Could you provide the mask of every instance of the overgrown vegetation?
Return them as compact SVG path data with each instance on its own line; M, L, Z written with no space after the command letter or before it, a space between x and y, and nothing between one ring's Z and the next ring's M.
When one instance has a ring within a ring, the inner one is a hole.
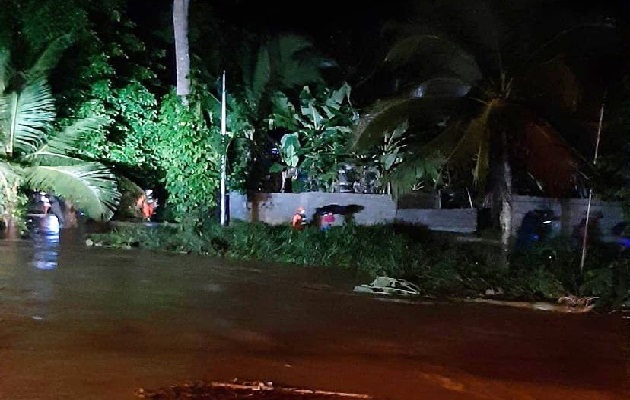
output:
M490 288L513 298L546 298L568 293L601 297L600 304L617 305L628 292L628 256L604 245L589 250L585 270L579 271L578 252L570 243L558 242L512 255L509 270L497 270L494 249L448 242L431 234L398 226L359 227L347 226L326 232L310 229L298 233L282 227L240 223L226 229L201 222L216 202L221 155L228 153L228 190L259 191L272 171L294 171L294 190L331 190L346 156L350 130L358 115L356 90L363 90L366 105L400 88L399 96L363 111L357 135L376 145L379 170L408 190L424 178L437 179L439 171L454 173L440 184L470 186L470 178L490 184L477 192L484 195L491 186L495 202L507 199L508 186L517 189L592 188L599 197L619 201L630 210L627 131L630 123L630 84L617 84L625 61L617 27L625 26L604 14L572 14L560 21L545 8L495 4L499 12L472 2L427 2L415 24L398 25L389 51L386 77L373 73L381 57L359 62L367 49L348 45L332 56L363 67L352 72L320 53L315 43L297 34L258 32L224 22L208 5L194 4L189 33L192 51L191 92L185 103L172 94L167 55L173 28L169 18L138 26L133 23L125 0L46 0L6 0L0 18L0 142L0 215L7 221L24 213L25 199L20 189L52 190L72 201L88 216L107 219L118 202L120 188L124 191L123 211L129 211L142 188L158 189L163 219L181 221L183 228L123 230L94 239L116 247L132 246L306 265L340 267L375 276L381 273L416 281L427 295L476 295ZM591 162L600 97L606 106L602 146L597 167L587 183L571 181L567 147L550 139L561 133ZM227 133L219 136L219 75L228 71ZM510 20L526 11L540 22L534 32L529 24L501 24L494 16ZM458 173L441 167L447 154L464 169ZM436 26L441 17L461 14L462 21ZM348 31L330 37L349 39ZM600 67L590 70L589 56ZM432 159L430 149L443 150ZM581 45L568 46L571 37Z
M111 233L91 235L90 240L96 244L117 248L130 248L139 247L151 250L211 255L243 260L288 263L306 266L322 266L347 269L363 276L375 277L383 275L410 280L418 285L425 296L448 297L482 297L488 290L510 300L547 300L569 295L599 297L597 305L607 308L618 307L630 294L630 258L613 246L600 244L590 249L584 271L580 273L579 262L580 253L567 241L559 240L514 255L509 270L498 267L495 250L479 243L461 243L450 240L448 235L434 233L421 228L401 225L358 226L350 225L335 227L325 231L310 227L302 231L293 230L285 226L271 226L260 223L236 223L226 229L212 223L190 228L164 226L148 229L144 227L120 227Z

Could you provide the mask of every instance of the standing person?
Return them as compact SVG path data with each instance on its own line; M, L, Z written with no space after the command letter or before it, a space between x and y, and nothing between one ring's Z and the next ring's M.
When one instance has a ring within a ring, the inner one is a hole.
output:
M320 229L323 230L328 230L332 225L335 221L335 218L332 212L326 212L321 218L321 225Z
M43 214L48 214L49 211L51 207L51 204L50 199L46 193L42 192L40 192L40 200L42 204L42 208Z
M302 230L306 224L306 216L305 211L303 207L299 207L296 211L297 212L293 215L291 224L293 228L294 229L298 230Z
M135 206L135 209L139 218L144 218L144 206L147 200L146 194L143 191L142 194L137 198Z
M140 211L143 220L150 221L155 212L155 208L157 207L157 201L152 197L153 191L149 189L144 191L138 198L136 202L136 209Z

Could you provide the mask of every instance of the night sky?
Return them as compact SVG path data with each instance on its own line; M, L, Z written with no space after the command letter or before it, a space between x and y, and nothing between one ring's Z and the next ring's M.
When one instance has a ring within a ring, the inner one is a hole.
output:
M387 2L380 2L376 1L366 2L322 0L315 2L275 1L237 0L217 1L213 0L191 0L191 13L202 4L211 6L214 11L216 17L235 26L245 27L255 31L264 29L273 32L283 32L290 31L317 38L324 37L337 29L367 31L378 28L380 22L392 17L404 15L407 9L404 5L411 2L400 0L391 0ZM133 18L140 23L151 20L161 14L169 13L172 7L172 0L129 0L129 11Z
M392 17L403 18L408 15L415 4L438 2L440 0L399 0L377 1L320 0L315 2L240 0L190 0L192 13L199 4L209 4L215 11L218 17L235 25L253 28L266 28L273 31L291 30L302 33L318 35L335 27L345 27L360 29L368 29ZM540 5L551 14L561 14L563 10L571 10L585 13L595 10L615 14L625 22L630 15L630 0L509 0L516 4L525 4ZM156 13L169 12L172 6L172 0L128 0L130 12L138 19L142 20Z
M191 21L195 21L195 12L209 12L227 26L243 28L256 34L294 32L305 36L312 40L318 50L347 67L346 73L354 83L362 81L373 67L375 59L382 59L383 54L376 48L382 25L392 19L404 20L412 18L414 5L433 3L440 4L440 0L397 0L364 2L333 0L322 0L314 2L240 0L190 0ZM611 16L619 27L625 28L630 39L630 0L510 0L512 8L521 10L508 15L497 15L509 25L511 18L528 25L531 20L531 33L556 31L566 16L583 16L589 21L593 15ZM173 0L128 0L130 15L145 32L150 32L158 27L167 34L171 28ZM543 18L553 26L544 26ZM504 0L493 0L503 4Z

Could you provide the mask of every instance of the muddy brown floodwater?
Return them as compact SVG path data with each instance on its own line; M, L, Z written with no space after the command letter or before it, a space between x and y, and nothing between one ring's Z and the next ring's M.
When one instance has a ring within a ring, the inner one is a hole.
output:
M573 400L628 399L628 357L626 321L616 314L566 314L481 304L397 302L351 292L358 279L333 270L238 262L185 255L158 254L135 250L122 251L83 247L80 231L64 230L60 237L45 231L27 240L0 240L0 400L37 399L134 399L136 388L154 389L188 381L241 379L269 381L324 390L363 393L390 400L509 399Z

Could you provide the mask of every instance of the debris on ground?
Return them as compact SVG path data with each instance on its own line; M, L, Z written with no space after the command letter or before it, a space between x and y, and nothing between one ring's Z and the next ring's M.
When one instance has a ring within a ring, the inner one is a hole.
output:
M592 301L596 298L572 298L572 296L567 296L559 299L556 303L549 301L536 301L532 302L526 301L520 301L500 300L484 298L453 299L459 301L473 303L481 303L494 305L515 307L522 308L528 308L540 311L551 311L567 313L584 313L592 311L595 305Z
M580 297L573 295L569 295L558 298L558 304L561 304L567 307L570 312L587 312L592 310L595 306L595 301L599 297Z
M415 296L421 295L419 287L412 283L403 279L384 277L378 277L370 284L358 285L354 287L354 292L364 293L368 293L384 295Z
M225 400L230 399L244 399L253 400L262 399L271 400L275 399L284 400L330 400L334 398L353 399L372 399L370 395L309 389L275 385L271 382L256 381L250 382L243 382L236 380L230 382L193 382L180 385L173 385L155 390L137 389L136 397L144 399L161 400L200 399Z

